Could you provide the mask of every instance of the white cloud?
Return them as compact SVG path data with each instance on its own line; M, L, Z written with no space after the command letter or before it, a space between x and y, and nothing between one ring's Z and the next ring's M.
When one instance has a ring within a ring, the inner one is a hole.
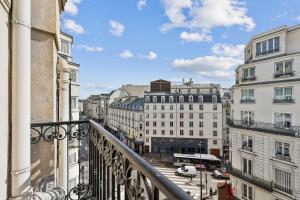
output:
M153 60L157 58L157 54L155 52L151 51L148 53L149 54L144 57L148 59L150 60Z
M186 32L183 32L180 34L180 38L185 41L190 42L197 42L206 41L210 41L212 40L212 36L208 34L204 33L190 32L191 33Z
M125 59L132 58L134 57L133 53L128 50L124 50L123 52L119 54L119 58L120 57Z
M80 0L68 0L66 4L64 10L65 8L65 12L73 16L75 16L78 12L78 4L82 1Z
M172 63L172 67L177 70L193 73L196 73L205 78L226 80L234 78L234 67L236 67L243 62L242 55L244 45L235 45L237 46L226 44L215 44L212 48L212 55L206 56L200 56L195 58L189 59L175 59Z
M123 25L119 22L118 21L110 20L109 24L110 26L110 32L115 36L119 37L123 36L123 33L125 29L124 25Z
M141 10L139 11L143 10L143 9L146 5L147 4L147 0L138 0L137 6L138 10Z
M245 45L236 45L236 46L228 44L218 44L220 43L213 45L212 50L213 53L218 56L233 57L238 57L242 58Z
M83 27L79 24L78 24L73 20L66 19L65 21L64 19L64 28L65 28L71 32L79 34L83 34L85 31Z
M93 47L86 45L77 45L77 47L78 49L82 49L89 52L98 52L99 53L103 52L104 48L100 47Z
M253 19L247 15L247 9L245 3L238 0L199 0L195 1L189 0L162 0L165 10L165 14L168 18L169 22L162 25L160 29L164 32L176 28L185 28L197 32L206 34L210 33L213 28L218 27L230 27L236 25L243 27L248 31L252 30L255 26Z

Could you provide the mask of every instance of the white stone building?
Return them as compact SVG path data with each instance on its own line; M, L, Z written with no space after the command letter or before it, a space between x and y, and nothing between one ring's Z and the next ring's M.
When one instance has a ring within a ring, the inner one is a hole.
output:
M217 156L222 156L222 103L220 97L220 86L211 84L193 84L191 81L182 85L177 85L171 86L169 81L159 80L151 82L151 91L146 93L144 97L145 127L145 138L144 142L145 148L145 152L168 152L193 153L200 152L200 148L199 143L202 143L201 149L201 153L213 154Z
M300 102L300 25L290 27L284 26L253 36L245 48L245 63L239 66L236 70L236 84L232 89L232 120L230 125L231 149L231 161L232 167L231 174L231 182L234 188L234 195L240 199L273 200L277 200L300 199Z

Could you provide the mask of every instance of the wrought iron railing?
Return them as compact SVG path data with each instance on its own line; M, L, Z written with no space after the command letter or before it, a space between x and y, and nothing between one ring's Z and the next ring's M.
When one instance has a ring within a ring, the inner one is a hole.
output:
M292 194L292 189L291 189L287 187L282 186L277 184L274 184L274 188L281 190L287 193Z
M173 200L189 200L193 199L189 195L159 172L142 158L113 135L95 122L90 120L88 121L75 121L65 122L43 123L36 123L31 125L31 140L32 144L36 144L42 140L47 142L51 142L55 140L63 140L67 138L76 139L80 142L83 138L87 138L89 151L88 155L89 167L88 183L84 182L83 173L79 170L79 183L75 188L70 188L64 199L66 200L79 199L105 199L118 200L122 199L129 200L147 199L152 200L166 199ZM78 162L80 167L81 160L80 155Z
M294 76L295 74L295 72L293 71L289 71L291 72L277 72L273 74L273 77L276 78L283 76Z
M248 77L242 77L241 80L243 82L251 81L255 81L256 80L256 76L252 76Z
M243 103L255 103L255 99L251 98L247 98L245 99L241 99L240 102Z
M273 103L295 103L295 99L287 98L283 99L273 99Z
M273 181L267 181L261 178L245 173L240 170L236 169L229 165L227 167L227 171L228 171L230 175L234 176L247 182L257 186L261 188L270 192L274 191L273 190Z
M230 120L228 125L234 128L239 128L251 130L259 131L277 134L282 135L286 135L291 136L300 137L300 126L289 126L289 127L281 125L270 123L259 122L251 121L251 123L245 123L245 121L243 120Z

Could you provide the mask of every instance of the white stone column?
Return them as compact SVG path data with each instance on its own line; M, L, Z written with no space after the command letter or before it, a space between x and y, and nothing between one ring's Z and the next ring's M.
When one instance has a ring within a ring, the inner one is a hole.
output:
M23 198L30 190L31 182L30 178L31 156L30 128L31 118L30 110L31 112L31 0L18 0L13 1L12 14L12 54L11 52L12 60L12 94L11 98L12 104L12 116L11 120L12 128L11 161L11 199L25 199Z
M59 89L59 96L60 94L59 102L59 113L60 111L59 121L69 121L69 89L69 76L70 72L68 68L67 67L67 63L63 58L59 57L60 70ZM68 142L67 137L63 140L59 141L59 172L58 176L59 186L63 188L67 193L68 190L68 162L67 164L68 158ZM63 127L67 129L67 126Z

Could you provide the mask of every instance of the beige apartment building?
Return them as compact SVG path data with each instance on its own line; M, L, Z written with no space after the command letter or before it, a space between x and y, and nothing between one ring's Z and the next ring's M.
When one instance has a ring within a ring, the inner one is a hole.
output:
M245 63L239 66L236 70L236 83L232 88L232 120L230 125L231 149L231 162L232 166L231 175L231 182L234 188L234 194L238 199L259 200L277 200L300 199L300 101L300 24L292 27L282 26L253 36L245 48Z
M218 156L222 156L222 104L220 96L220 86L211 84L194 84L191 80L180 85L171 85L170 81L160 80L151 82L151 91L145 93L144 99L145 127L144 140L145 152L166 152L170 153L174 152L187 153L200 153L212 154Z

